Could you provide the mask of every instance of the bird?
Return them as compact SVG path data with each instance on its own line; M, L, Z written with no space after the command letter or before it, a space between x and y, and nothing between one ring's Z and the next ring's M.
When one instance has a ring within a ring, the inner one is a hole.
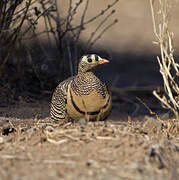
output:
M110 115L112 107L112 101L111 94L108 88L94 73L96 68L101 65L110 62L110 61L99 56L95 54L88 54L82 56L79 61L78 67L78 71L76 76L69 77L69 78L61 82L56 88L52 96L50 114L52 120L56 121L68 119L68 121L78 121L82 118L86 118L91 121L104 120Z

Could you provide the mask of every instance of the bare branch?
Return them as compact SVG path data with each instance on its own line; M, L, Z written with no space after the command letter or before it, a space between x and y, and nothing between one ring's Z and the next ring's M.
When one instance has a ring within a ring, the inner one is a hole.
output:
M164 85L164 94L162 98L156 91L153 91L153 93L161 102L164 106L172 111L175 115L178 120L179 116L179 103L177 99L178 99L179 93L179 87L177 83L174 78L175 74L178 74L178 69L179 65L175 62L173 54L174 50L172 45L173 41L173 33L170 32L168 22L169 24L169 16L171 5L171 1L167 0L163 1L162 0L158 0L159 8L160 22L158 25L158 31L157 33L156 25L156 21L153 4L155 2L152 0L150 0L151 9L154 32L154 33L158 40L158 44L160 48L160 50L161 58L157 56L157 60L160 67L160 72L162 76ZM176 71L173 75L172 70Z

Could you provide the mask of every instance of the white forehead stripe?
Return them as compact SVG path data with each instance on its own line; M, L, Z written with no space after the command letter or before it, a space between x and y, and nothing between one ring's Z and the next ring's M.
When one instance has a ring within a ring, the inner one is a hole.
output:
M99 56L95 54L92 54L91 57L93 59L95 59L95 56L98 56L98 60L102 60L103 59Z
M101 60L103 59L99 56L98 55L99 60Z
M84 61L88 58L87 57L93 58L91 59L95 59L95 56L98 56L98 60L102 60L103 59L99 56L94 54L89 55L91 56L87 55L86 55L82 57L82 61Z
M95 55L93 53L91 56L92 59L95 59Z
M86 61L84 60L88 57L87 56L83 56L82 61Z

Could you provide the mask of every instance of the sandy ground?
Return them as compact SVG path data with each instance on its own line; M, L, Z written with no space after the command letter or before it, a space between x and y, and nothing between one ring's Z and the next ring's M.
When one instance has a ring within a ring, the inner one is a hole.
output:
M18 101L8 102L9 103L0 101L0 179L6 180L57 179L93 179L106 180L104 179L141 180L161 179L168 180L177 180L179 176L179 123L174 121L170 115L161 109L160 103L149 94L147 99L140 97L161 119L157 120L155 115L151 115L145 107L135 99L141 92L137 94L127 97L122 93L120 98L118 93L113 95L113 112L106 122L91 122L81 121L78 123L56 124L50 121L49 116L49 104L50 100L25 99L17 97ZM105 52L110 54L114 51L111 68L104 68L105 79L115 87L155 86L161 83L161 77L159 73L159 68L156 61L156 55L159 51L152 45L153 33L150 10L149 1L139 0L121 0L116 7L116 12L114 19L119 17L119 24L109 30L101 40L95 45L99 48L100 46ZM102 5L99 1L95 1L96 8L89 4L90 8L87 18L107 5L106 0ZM173 13L174 20L171 26L175 34L176 46L178 42L178 13ZM95 29L96 24L87 27L88 32L81 34L84 42L90 34Z
M49 120L49 103L46 101L35 101L30 103L22 102L17 102L13 105L1 105L0 126L0 179L6 180L29 179L92 179L126 179L124 180L144 179L148 180L155 179L177 179L179 175L179 124L171 119L166 115L162 115L159 121L151 117L142 115L134 116L127 115L127 111L119 112L118 108L114 107L113 112L107 121L103 122L87 122L82 120L78 123L57 124L53 123Z

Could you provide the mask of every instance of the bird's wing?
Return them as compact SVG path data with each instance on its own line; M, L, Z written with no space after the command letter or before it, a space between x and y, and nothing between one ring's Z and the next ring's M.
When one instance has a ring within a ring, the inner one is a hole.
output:
M67 94L68 89L69 85L73 79L75 77L71 77L66 80L60 83L57 87L54 93L53 94L51 104L51 109L50 111L51 117L54 121L55 120L65 119L66 113Z

